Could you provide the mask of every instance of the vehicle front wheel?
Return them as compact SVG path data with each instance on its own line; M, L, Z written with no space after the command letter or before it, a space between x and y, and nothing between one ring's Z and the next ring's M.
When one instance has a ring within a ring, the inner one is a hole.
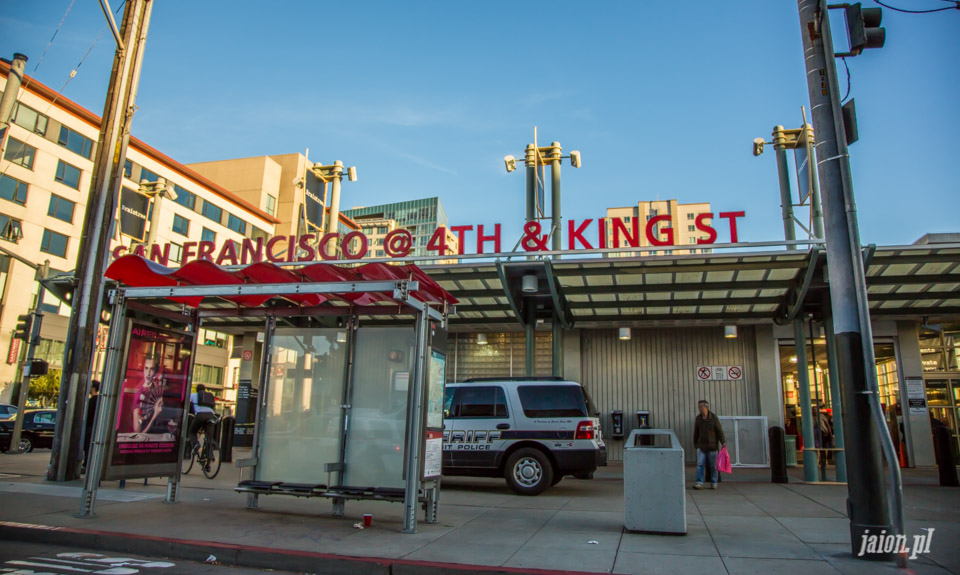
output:
M19 446L19 453L28 453L32 451L34 446L33 441L31 437L27 435L22 435L20 439Z
M507 460L504 473L507 484L517 495L534 496L543 492L553 483L554 473L551 463L544 453L534 448L523 448L513 453Z

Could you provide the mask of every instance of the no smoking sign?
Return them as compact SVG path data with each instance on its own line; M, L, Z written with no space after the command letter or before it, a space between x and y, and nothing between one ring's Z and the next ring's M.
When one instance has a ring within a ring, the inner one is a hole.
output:
M696 370L696 377L697 381L708 381L712 380L725 381L741 381L743 378L743 366L735 365L733 366L698 366Z

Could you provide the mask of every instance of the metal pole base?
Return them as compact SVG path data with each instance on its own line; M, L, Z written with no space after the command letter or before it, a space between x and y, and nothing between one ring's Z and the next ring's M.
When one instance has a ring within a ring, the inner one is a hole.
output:
M259 505L258 494L248 494L247 501L247 509L258 509Z
M332 501L332 514L338 517L343 516L345 511L345 500L340 498L334 498Z
M882 525L869 525L859 524L851 521L850 526L853 558L869 561L892 561L897 554L895 550L900 546L900 541L895 537L892 524Z

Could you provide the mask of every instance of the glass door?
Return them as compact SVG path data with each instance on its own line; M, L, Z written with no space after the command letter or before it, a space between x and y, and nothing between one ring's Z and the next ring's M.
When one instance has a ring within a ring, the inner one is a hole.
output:
M925 383L927 396L927 401L932 429L944 426L950 429L953 439L955 455L960 456L960 412L960 379L927 379Z
M415 330L411 327L360 327L356 333L356 348L348 402L350 406L345 438L343 486L403 488L405 484L403 474L407 409L415 352Z
M275 330L272 344L265 416L260 428L261 446L257 474L258 480L300 483L328 484L324 464L340 461L341 409L345 382L348 344L345 329L301 329L285 328Z

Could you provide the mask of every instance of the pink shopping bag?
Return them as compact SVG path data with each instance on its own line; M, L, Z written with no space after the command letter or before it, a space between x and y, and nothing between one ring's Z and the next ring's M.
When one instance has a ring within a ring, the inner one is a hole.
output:
M732 473L732 468L729 455L724 445L720 450L717 457L716 463L716 467L718 471L729 474Z

